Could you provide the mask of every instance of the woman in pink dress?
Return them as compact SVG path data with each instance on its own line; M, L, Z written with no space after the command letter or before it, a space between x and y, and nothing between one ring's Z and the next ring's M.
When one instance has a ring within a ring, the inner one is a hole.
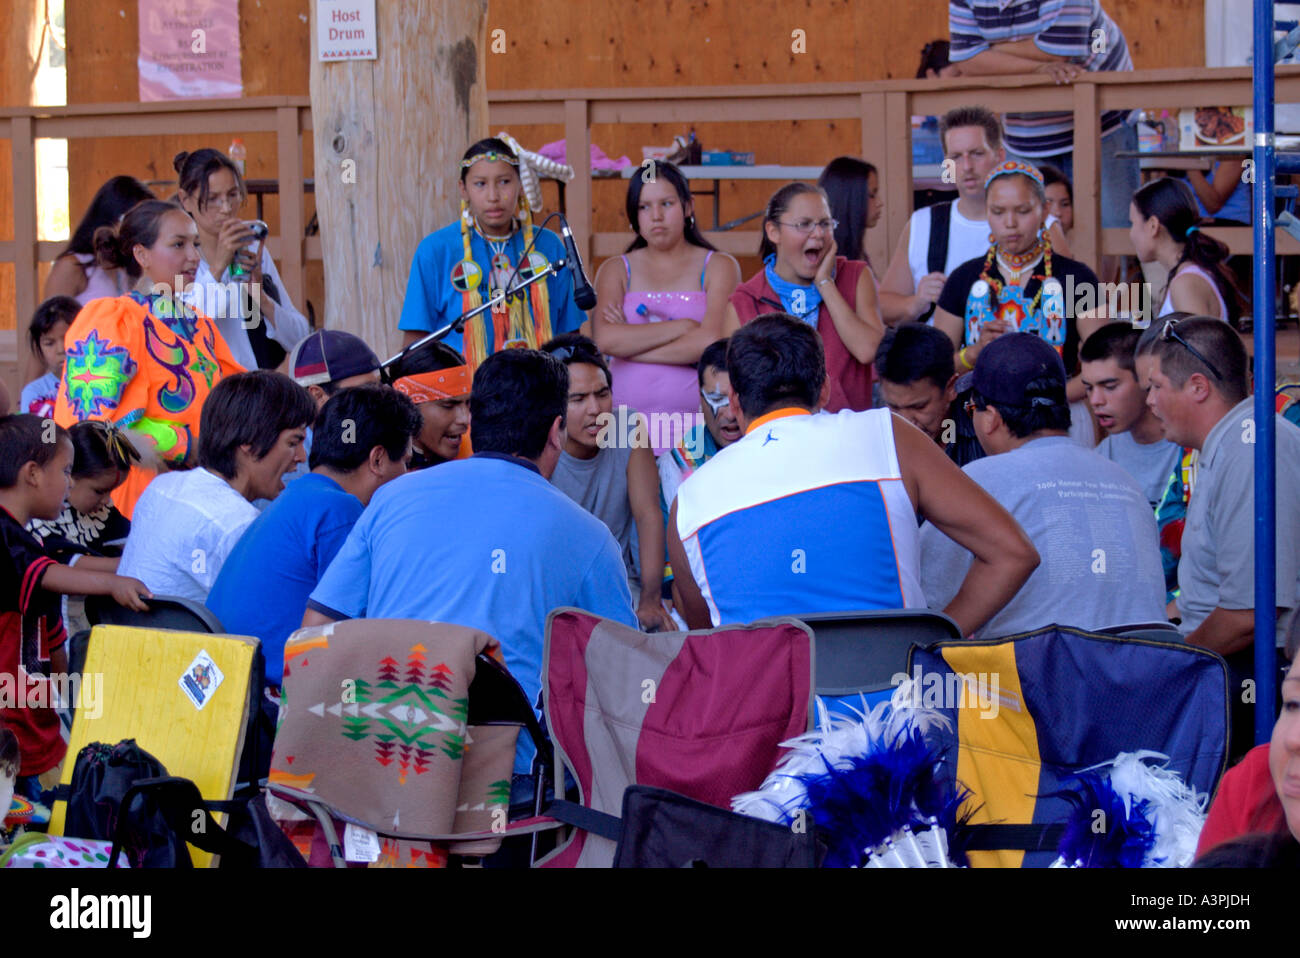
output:
M624 255L603 262L596 276L598 303L593 319L593 339L610 360L614 403L646 415L656 455L673 446L690 427L701 405L695 365L704 349L720 337L728 298L740 281L740 270L735 258L714 249L696 227L688 182L674 164L648 160L631 178L626 205L628 219L637 236Z

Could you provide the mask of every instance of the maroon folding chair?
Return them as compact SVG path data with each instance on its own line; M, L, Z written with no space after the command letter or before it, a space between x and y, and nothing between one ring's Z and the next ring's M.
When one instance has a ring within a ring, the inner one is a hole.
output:
M558 800L546 808L546 814L576 827L572 834L537 864L542 867L610 866L613 862L624 792L632 784L662 788L726 809L732 796L758 787L784 754L780 743L810 730L814 689L814 640L810 629L796 618L776 618L745 626L728 626L707 631L647 634L576 609L557 609L549 616L542 677L545 715L559 766L568 769L577 785L581 804Z

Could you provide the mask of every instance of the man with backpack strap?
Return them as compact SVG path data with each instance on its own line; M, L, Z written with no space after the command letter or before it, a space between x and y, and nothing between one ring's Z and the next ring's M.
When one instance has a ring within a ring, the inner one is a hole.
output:
M956 108L940 118L939 129L945 153L945 180L954 178L959 198L920 209L911 214L880 286L880 308L885 324L929 320L948 273L963 262L984 255L990 243L983 184L988 173L1005 159L1001 122L995 114L980 105ZM1053 250L1068 257L1068 247L1056 217L1049 216L1046 224Z

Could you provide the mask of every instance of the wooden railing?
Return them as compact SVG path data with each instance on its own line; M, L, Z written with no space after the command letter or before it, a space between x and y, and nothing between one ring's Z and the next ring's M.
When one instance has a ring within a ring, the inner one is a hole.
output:
M1215 68L1086 74L1072 85L1056 86L1046 76L717 87L508 91L489 92L491 130L537 124L562 124L569 162L578 172L567 188L568 218L585 254L601 257L620 252L631 234L593 231L592 180L587 160L594 124L818 121L857 120L862 154L877 165L885 205L882 226L869 233L869 251L874 263L885 264L910 215L912 190L911 115L936 115L963 104L980 103L995 111L1073 111L1075 125L1073 250L1078 259L1095 264L1103 253L1131 253L1127 229L1099 229L1099 123L1102 110L1250 104L1250 68ZM304 237L303 134L311 129L310 99L302 96L243 99L0 109L0 137L11 141L13 163L14 241L0 242L0 259L16 267L15 309L21 325L38 304L37 265L58 255L62 242L37 242L35 139L56 138L276 132L281 228L267 243L278 262L287 292L297 303L303 300L306 261L321 258L319 239ZM759 234L751 230L707 234L723 250L748 255L757 247ZM1300 102L1300 65L1277 68L1277 102ZM1251 252L1249 228L1214 229L1238 254ZM17 335L0 336L0 363L17 356ZM1276 247L1280 254L1300 254L1300 245L1279 230ZM802 162L819 165L828 157L808 156Z

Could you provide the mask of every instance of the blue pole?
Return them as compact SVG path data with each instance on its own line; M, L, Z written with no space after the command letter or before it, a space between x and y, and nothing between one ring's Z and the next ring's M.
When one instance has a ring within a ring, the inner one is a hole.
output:
M1275 368L1274 198L1275 194L1273 0L1254 0L1253 58L1254 180L1254 244L1253 273L1255 468L1255 619L1255 743L1261 744L1269 739L1274 719L1276 653L1275 648L1276 589L1275 585L1276 539L1275 415L1274 410Z

